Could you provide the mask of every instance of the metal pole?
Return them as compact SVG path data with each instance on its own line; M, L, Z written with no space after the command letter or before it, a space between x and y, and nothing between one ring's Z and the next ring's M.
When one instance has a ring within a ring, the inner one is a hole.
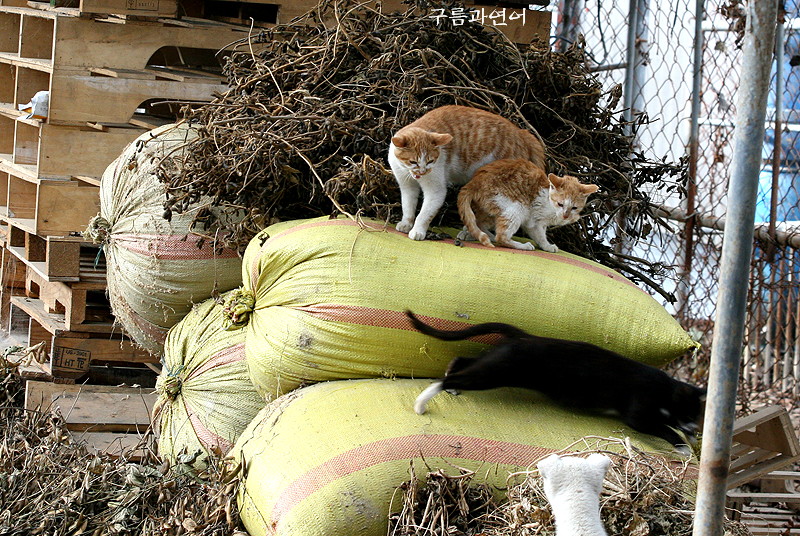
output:
M779 203L778 197L780 186L779 182L782 160L783 101L785 86L783 63L785 40L783 20L779 20L776 28L775 47L776 68L775 75L776 82L775 109L773 139L772 184L770 201L769 232L770 236L773 240L768 243L766 254L768 263L774 261L776 251L774 240L776 229L777 212Z
M734 137L734 149L728 193L727 223L723 241L719 287L709 378L709 388L705 419L693 536L721 536L734 416L745 319L748 275L753 245L753 228L758 181L765 130L765 117L777 17L777 0L746 3L747 19L743 49L743 59L737 103L737 116Z
M640 112L644 109L642 90L646 73L643 58L643 50L647 41L646 17L649 7L648 0L630 0L629 6L625 77L623 91L623 116L626 122L632 122L635 112Z
M644 108L642 91L645 75L644 55L642 49L647 41L646 26L646 19L649 0L630 0L629 7L625 75L623 89L623 114L625 133L629 136L633 136L633 129L631 125L637 112L642 112ZM616 213L616 242L614 247L615 253L621 253L625 249L626 227L626 215L624 209ZM637 140L632 139L631 144L634 148L637 144Z
M689 149L687 196L685 202L685 211L688 216L684 226L684 246L682 271L677 294L678 302L676 306L679 317L683 318L689 313L686 309L688 298L694 249L695 205L697 187L696 182L697 175L699 135L699 121L701 98L701 90L704 36L702 25L704 17L704 0L696 0L695 7L695 28L693 58L693 76L690 131L688 143Z

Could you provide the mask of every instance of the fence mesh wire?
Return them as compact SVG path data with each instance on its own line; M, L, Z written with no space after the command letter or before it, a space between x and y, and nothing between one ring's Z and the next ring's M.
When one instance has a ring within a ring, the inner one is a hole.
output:
M597 75L606 86L622 83L628 93L624 105L651 118L638 134L639 148L650 156L674 161L689 155L691 174L686 197L652 191L652 202L660 207L670 228L658 228L643 241L624 240L625 252L668 267L661 285L679 298L675 304L664 303L704 347L699 354L676 363L676 372L701 384L707 376L714 323L723 232L741 62L745 12L741 0L711 0L704 2L702 24L702 65L697 104L692 107L695 38L696 2L687 0L665 3L639 0L632 14L627 3L613 3L596 0L559 0L555 44L558 48L583 33ZM787 0L781 14L776 49L781 52L773 66L756 213L756 234L752 262L749 290L745 348L742 364L739 400L741 411L766 402L784 404L795 416L800 415L797 400L800 389L800 226L800 10L794 0ZM692 119L696 120L696 152L691 151Z

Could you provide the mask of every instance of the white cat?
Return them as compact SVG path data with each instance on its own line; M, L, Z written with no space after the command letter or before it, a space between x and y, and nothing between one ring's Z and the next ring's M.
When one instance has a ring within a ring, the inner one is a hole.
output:
M602 490L604 478L611 461L607 456L595 453L586 458L574 457L560 457L554 454L538 462L537 466L543 479L545 493L551 505L555 520L556 536L607 536L600 517L599 497Z

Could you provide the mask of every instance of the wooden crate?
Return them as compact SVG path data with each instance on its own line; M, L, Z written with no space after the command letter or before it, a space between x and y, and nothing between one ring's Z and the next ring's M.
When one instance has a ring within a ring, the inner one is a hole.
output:
M147 450L153 449L154 438L150 432L150 415L157 398L152 389L90 385L67 385L28 380L26 384L25 409L31 411L56 411L64 418L66 427L75 441L85 442L88 448L99 453L135 459L141 458Z

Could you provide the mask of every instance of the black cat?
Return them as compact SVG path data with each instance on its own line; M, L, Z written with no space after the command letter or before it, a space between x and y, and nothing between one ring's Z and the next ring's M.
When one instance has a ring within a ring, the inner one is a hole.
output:
M453 341L486 334L500 334L506 337L497 345L476 358L458 357L452 360L443 379L434 383L420 394L413 406L417 414L424 414L429 400L441 391L482 390L504 387L518 387L536 390L564 405L589 409L608 410L618 413L624 423L638 431L663 438L676 446L686 442L674 429L684 432L688 439L693 439L703 414L706 394L705 390L672 378L662 370L627 358L589 343L535 336L508 324L498 323L478 324L458 331L442 331L422 322L410 311L405 311L415 328L425 334L444 340Z

